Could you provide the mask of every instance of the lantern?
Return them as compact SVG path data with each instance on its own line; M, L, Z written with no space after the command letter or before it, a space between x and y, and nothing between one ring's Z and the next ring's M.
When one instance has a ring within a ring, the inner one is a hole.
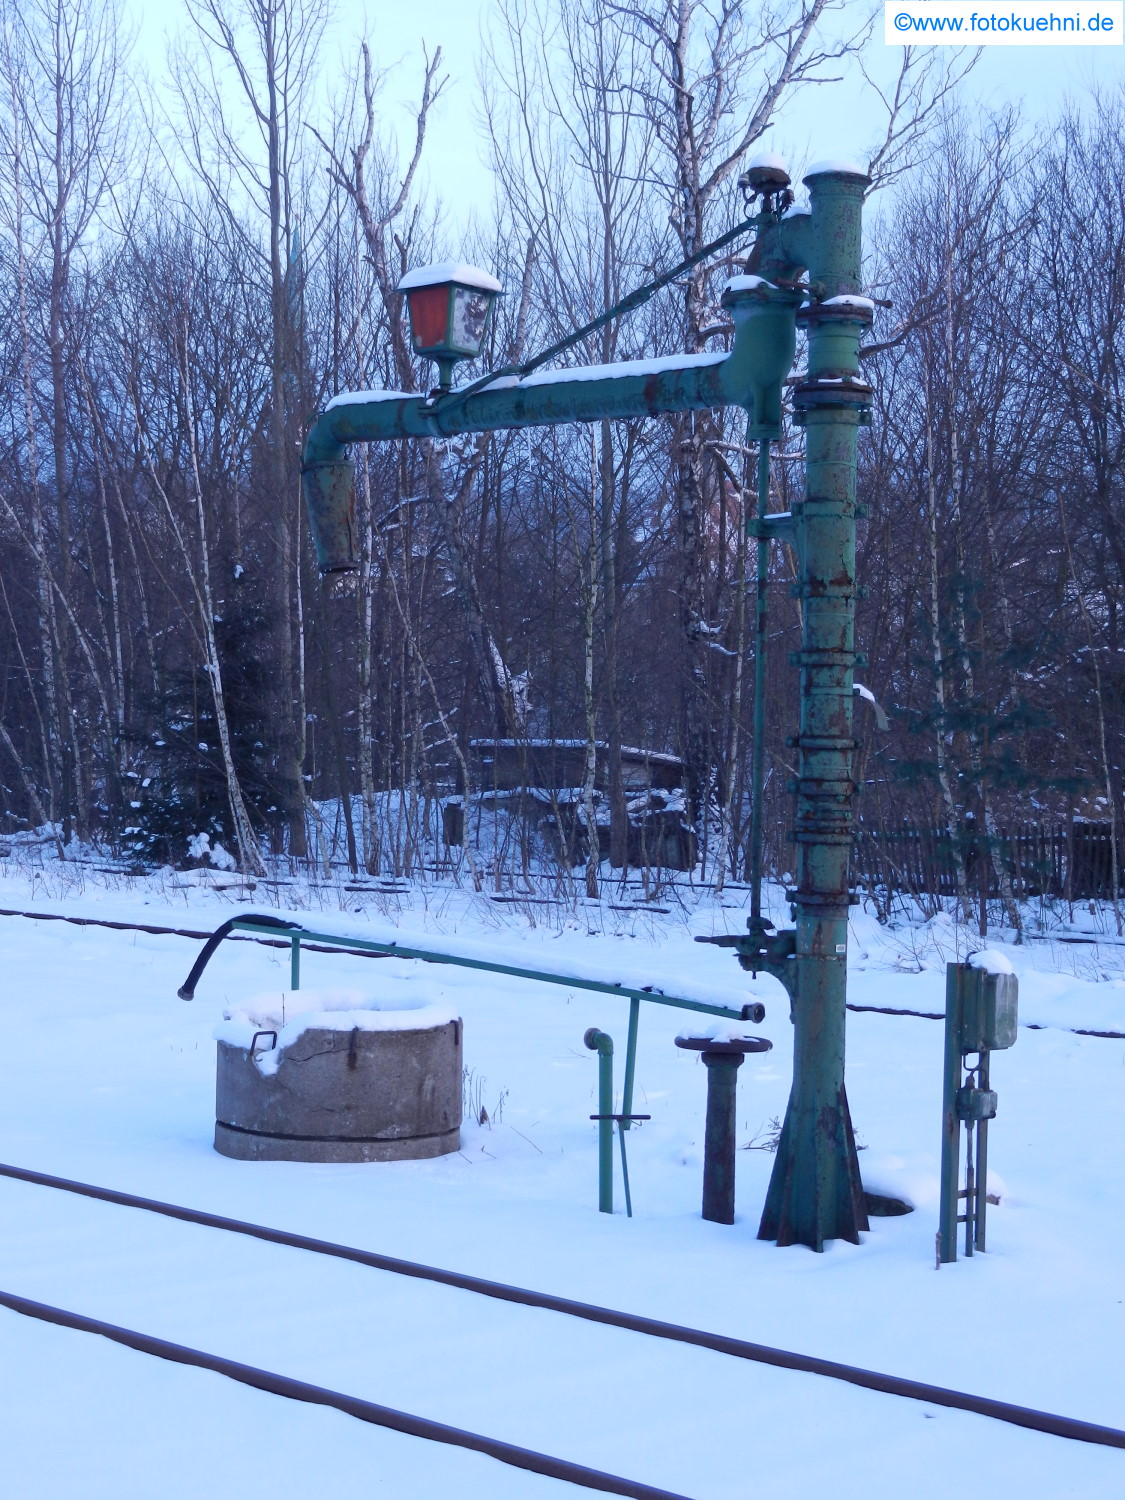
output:
M396 288L407 296L413 350L415 354L435 360L439 367L439 391L450 390L454 366L459 360L476 358L481 351L493 302L502 290L500 282L488 273L465 264L444 263L416 269L406 274Z

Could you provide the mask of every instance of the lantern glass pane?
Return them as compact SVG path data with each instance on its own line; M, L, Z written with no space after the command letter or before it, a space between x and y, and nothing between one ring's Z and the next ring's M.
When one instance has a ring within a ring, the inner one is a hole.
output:
M458 349L474 355L478 354L483 340L492 298L489 294L476 290L459 287L454 292L452 327L452 344Z
M408 294L410 318L414 347L417 352L446 346L447 335L449 300L449 285L438 285L414 289Z

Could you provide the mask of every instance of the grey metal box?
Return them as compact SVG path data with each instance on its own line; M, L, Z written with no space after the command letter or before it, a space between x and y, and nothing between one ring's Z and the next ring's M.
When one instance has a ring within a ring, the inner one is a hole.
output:
M1018 1013L1018 982L1015 975L1009 973L993 974L981 969L966 969L962 978L960 1050L964 1053L1008 1049L1017 1039Z

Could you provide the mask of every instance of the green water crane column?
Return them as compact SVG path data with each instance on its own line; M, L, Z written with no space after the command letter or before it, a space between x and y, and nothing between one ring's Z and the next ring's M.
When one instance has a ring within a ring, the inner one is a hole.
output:
M761 446L763 471L768 469L768 444L781 433L781 390L794 356L797 307L809 333L809 373L793 393L796 418L807 428L807 497L790 518L759 518L754 535L792 539L797 549L803 617L797 783L795 930L775 933L761 916L748 933L717 940L736 949L743 967L780 977L792 998L795 1033L794 1083L760 1230L760 1236L821 1249L826 1238L854 1239L867 1224L844 1086L844 1033L851 798L856 432L869 413L871 392L858 376L857 349L872 306L859 296L862 199L869 180L857 169L834 165L808 173L811 213L787 211L777 183L757 186L762 201L749 275L733 278L721 298L735 328L730 350L595 368L496 376L453 391L422 396L386 391L340 394L329 403L308 434L303 456L302 483L321 571L326 576L355 570L354 469L347 451L350 444L733 407L747 412L747 440Z
M871 304L860 296L862 203L868 179L857 171L834 169L808 175L812 214L807 264L814 297L798 315L809 336L807 378L793 391L795 418L806 430L806 495L793 517L799 576L795 588L803 614L802 647L795 657L801 673L795 831L797 880L790 897L795 912L794 1077L759 1233L781 1245L800 1243L819 1251L833 1237L855 1242L868 1223L844 1082L849 863L853 832L852 729L856 533L855 490L857 432L870 411L871 389L859 378L858 345L871 319Z

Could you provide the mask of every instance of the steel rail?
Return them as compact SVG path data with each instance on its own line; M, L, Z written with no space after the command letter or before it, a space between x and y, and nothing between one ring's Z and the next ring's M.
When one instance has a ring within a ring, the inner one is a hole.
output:
M444 1285L514 1304L533 1307L674 1342L688 1344L752 1362L830 1378L878 1392L965 1411L1051 1435L1097 1445L1125 1449L1125 1431L990 1398L634 1314L498 1282L138 1196L0 1163L0 1176L120 1205L364 1265L378 1270Z
M188 1366L204 1369L273 1395L335 1409L360 1420L418 1438L476 1451L508 1465L593 1490L638 1500L688 1500L685 1496L549 1455L249 1365L80 1314L0 1291L0 1306L33 1319L100 1336L143 1353Z
M37 921L56 921L83 927L95 927L118 931L140 932L149 935L168 935L206 941L214 934L206 930L184 929L159 925L131 923L63 914L0 908L0 917L14 917ZM310 943L306 945L310 951L325 953L343 951L359 957L376 958L388 956L355 948L341 948L339 944L325 947ZM231 940L254 943L274 948L289 949L290 941L231 933Z

